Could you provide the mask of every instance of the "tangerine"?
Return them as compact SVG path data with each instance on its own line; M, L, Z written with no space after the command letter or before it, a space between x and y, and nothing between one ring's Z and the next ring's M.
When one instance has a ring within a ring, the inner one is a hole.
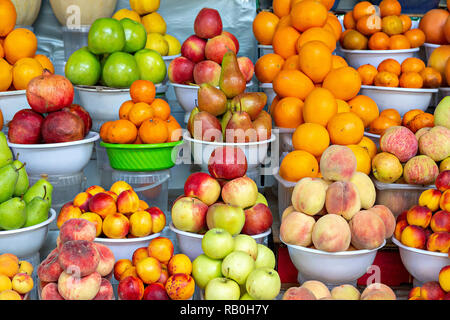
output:
M356 27L356 21L353 16L353 11L349 11L344 15L343 22L344 27L346 30L355 29Z
M253 33L256 39L260 44L265 45L271 45L273 37L280 19L276 14L266 11L260 11L256 16L252 24Z
M418 131L420 129L426 127L434 127L434 118L433 114L427 113L424 112L417 115L410 121L407 123L407 127L414 133Z
M367 96L363 95L359 95L348 101L351 111L360 117L363 122L364 127L368 127L372 121L379 116L379 110L377 105L373 99Z
M371 171L371 158L367 149L363 147L358 144L353 144L351 145L347 145L352 151L356 158L357 165L356 170L357 171L364 173L367 175L369 175Z
M47 56L39 54L38 54L34 56L34 60L35 59L40 63L43 68L49 70L53 75L55 71L53 64Z
M14 65L12 70L13 76L13 84L16 90L23 90L27 89L28 83L34 78L38 76L42 75L44 70L41 64L36 60L32 58L23 58L18 60L16 64Z
M364 16L376 14L376 9L374 5L368 1L362 1L360 2L359 2L354 6L352 11L354 20L357 21Z
M331 32L321 27L312 27L301 34L296 44L297 52L307 43L311 41L320 41L324 43L332 52L336 49L336 40L335 35Z
M110 143L108 135L109 134L108 130L109 130L111 126L114 121L108 121L104 123L103 123L100 129L100 131L99 133L102 140L106 143Z
M421 59L414 57L410 57L406 59L401 63L401 72L415 72L420 73L424 68L425 70L425 64Z
M407 125L415 116L419 114L423 113L425 112L419 109L413 109L408 111L403 115L402 124L403 126L407 126Z
M298 31L303 32L312 27L323 27L327 21L328 15L328 11L326 7L320 2L313 0L304 0L295 4L294 4L290 12L292 26L296 28Z
M389 49L392 50L398 50L409 49L411 48L411 44L406 36L402 34L398 34L390 37L389 42Z
M360 75L362 84L365 85L372 85L374 81L375 76L377 75L378 71L374 66L369 64L364 64L366 65L361 65L357 70Z
M16 24L17 14L14 4L9 0L0 0L0 37L4 37L8 35L14 28Z
M303 101L298 98L294 97L287 97L280 100L275 107L272 115L276 126L284 128L295 128L303 123L303 117L302 110L304 106Z
M398 87L399 83L399 79L397 75L391 72L383 71L382 72L378 72L374 79L374 84L375 86L394 87Z
M130 89L130 95L134 103L143 102L149 104L153 102L155 98L156 90L155 86L153 82L148 80L136 80L131 84Z
M158 118L151 118L144 121L141 125L139 129L139 136L144 144L149 144L163 143L168 140L169 136L167 125L165 121Z
M271 83L282 68L285 62L284 58L277 54L273 53L269 53L261 57L256 61L254 69L255 69L255 74L258 80L263 83Z
M371 15L367 15L362 17L358 20L356 25L356 29L364 35L369 36L377 32L381 32L381 18L377 15L373 14Z
M288 16L282 16L284 17L280 18L279 23L277 25L276 30L280 29L285 27L292 26L291 23L291 19L290 15L286 15Z
M391 108L387 108L389 109L384 109L380 114L380 116L383 116L389 118L393 120L400 126L402 121L400 113L395 109Z
M299 57L298 55L294 55L285 60L285 61L283 65L282 70L299 70Z
M408 16L409 15L403 14L398 17L401 19L402 23L402 32L403 34L409 30L410 30L412 25L412 21L410 17Z
M315 88L308 96L305 101L305 104L303 110L303 118L305 122L319 124L325 127L331 118L338 112L338 108L336 100L332 93L328 90L324 88Z
M441 86L442 82L442 75L435 69L431 67L426 67L419 73L423 79L423 87L426 88L437 88Z
M292 139L293 146L294 150L303 150L308 152L312 154L313 156L318 157L327 149L330 143L330 138L327 130L324 126L314 123L303 123L297 127L293 134Z
M348 64L344 58L340 56L336 55L332 55L332 69L337 69L341 67L347 67L348 65Z
M166 121L168 132L168 142L173 142L178 141L181 139L182 135L182 129L180 125L176 119L171 115L170 115L168 119Z
M327 129L329 133L331 142L333 144L345 145L354 144L358 144L361 140L364 134L364 126L363 122L359 116L352 112L345 112L343 113L338 113L331 118L327 125Z
M397 16L390 15L392 16L387 16L383 17L381 22L382 26L382 31L389 35L390 36L401 34L403 31L403 26L402 19L401 19Z
M116 120L112 122L107 130L107 135L108 135L107 139L109 143L125 144L129 144L133 143L136 139L137 133L137 129L135 125L131 121L123 119L119 119L121 120Z
M400 76L402 70L401 65L397 60L390 58L384 60L378 65L377 69L379 73L380 72L385 71L390 72L398 76Z
M363 136L363 137L359 143L357 144L360 146L366 149L371 159L377 154L377 147L374 141L372 141L369 137Z
M165 100L158 98L157 97L150 105L151 109L152 107L154 117L157 117L163 120L167 120L169 118L171 111L171 109L169 105Z
M369 128L369 132L375 134L382 135L386 129L392 126L396 126L397 124L395 121L390 118L383 116L381 116L377 118L370 124Z
M128 117L129 112L132 107L134 106L134 102L132 100L128 100L128 101L123 102L119 109L119 117L120 119L124 119L129 120Z
M285 16L289 15L289 14L291 10L291 0L273 0L272 4L272 8L274 13L277 17L281 18Z
M369 49L374 50L388 50L389 48L389 36L385 33L380 31L375 33L369 38L368 45Z
M342 45L345 49L356 50L363 50L367 49L368 43L368 39L362 34L358 31L354 30L349 30L344 36L342 41Z
M321 83L325 77L330 71L332 66L332 53L329 48L324 43L320 41L315 40L308 42L301 47L298 53L299 59L299 64L300 70L304 73L315 83Z
M350 112L350 107L346 101L340 99L336 99L337 105L338 105L338 109L337 113L348 112Z
M361 84L361 79L358 72L354 68L350 67L343 67L336 69L332 70L328 73L323 82L323 87L331 91L336 98L341 99L347 101L351 99L357 95L360 90Z
M399 16L401 15L401 5L398 0L382 0L379 4L380 13L381 17L392 16L390 15Z
M422 46L425 42L426 38L425 33L421 30L417 28L416 29L412 29L405 32L404 34L409 41L412 48L414 48Z
M423 86L423 79L418 72L405 72L403 73L402 73L399 79L399 83L400 87L407 88L422 88Z
M128 120L132 122L135 126L139 128L144 121L154 116L154 112L150 105L144 102L138 102L133 105L130 109L127 116Z
M302 100L304 100L314 88L314 84L311 79L302 72L298 70L281 70L276 76L273 81L273 88L276 94L283 98L286 97L296 97Z
M286 59L291 56L296 54L297 52L296 48L298 39L300 37L300 33L293 27L288 26L283 28L278 29L274 34L272 44L274 52L279 55L284 59Z
M35 56L37 48L37 39L34 33L28 29L22 28L17 28L10 32L6 37L3 45L5 53L6 60L11 64L15 64L19 60L23 58L31 58Z
M340 37L342 32L342 26L339 20L333 13L329 12L328 15L327 21L324 27L323 28L334 33L336 39L337 41Z
M13 78L13 67L5 60L1 58L0 59L0 92L3 91L7 91L10 86L11 86Z
M279 173L282 178L288 181L296 182L300 180L305 177L309 177L313 178L318 176L319 166L317 161L315 157L311 154L303 150L294 150L286 155L283 159L280 165Z

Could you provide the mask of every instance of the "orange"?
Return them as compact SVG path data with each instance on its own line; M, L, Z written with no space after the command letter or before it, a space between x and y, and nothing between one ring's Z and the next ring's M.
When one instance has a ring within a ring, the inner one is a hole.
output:
M319 27L312 27L300 35L296 44L297 52L299 52L300 48L310 41L320 41L324 43L332 52L336 49L336 39L333 33L323 28Z
M192 271L192 264L188 256L184 254L175 254L170 260L168 264L168 271L170 275L176 274L179 273L190 275Z
M131 121L123 119L119 119L121 120L116 120L111 124L107 131L109 143L126 144L130 144L134 142L136 138L137 134L137 129L135 125Z
M305 101L305 104L303 110L303 118L305 122L314 123L326 126L330 119L337 113L338 109L337 103L335 98L332 93L328 90L324 88L315 88L308 96Z
M350 107L346 101L340 99L336 99L337 104L338 108L338 109L337 113L348 112L350 112Z
M168 142L173 142L178 141L181 139L182 135L182 129L180 125L174 117L170 115L166 122L167 127L168 131Z
M364 35L369 36L377 32L381 31L381 18L378 16L374 14L370 15L367 15L362 17L358 20L356 25L356 29Z
M366 36L363 35L363 34L356 30L349 30L349 32L345 33L345 34L342 40L342 44L343 48L353 50L363 50L367 49L368 44L368 40Z
M114 121L108 121L104 123L103 123L100 129L100 131L99 133L102 140L103 141L107 143L109 143L109 138L108 136L109 130L112 125Z
M303 32L312 27L323 27L327 21L328 15L328 11L326 7L321 3L317 1L313 0L305 0L293 5L290 13L292 26L296 28L298 31Z
M348 101L351 111L360 117L363 122L364 127L368 127L372 121L379 116L379 110L377 104L370 97L363 95L359 95Z
M401 34L403 30L403 24L401 19L397 16L394 16L390 15L392 16L387 16L382 18L382 31L389 35L390 36L394 35Z
M389 16L393 15L397 16L400 16L401 12L401 4L396 0L382 0L379 4L380 13L381 17Z
M286 27L277 30L274 35L272 43L273 49L275 53L286 59L291 56L297 54L296 47L297 43L299 36L300 38L300 33L296 29L292 27Z
M297 127L293 134L292 139L293 146L294 150L302 150L306 151L310 153L315 157L319 157L330 144L330 140L329 135L327 130L324 126L314 123L304 123Z
M442 80L442 75L435 69L431 67L425 67L420 73L420 74L423 79L424 83L423 82L423 87L428 88L437 88L441 86Z
M321 83L327 74L330 72L332 64L332 53L330 49L323 42L319 41L309 41L301 47L298 54L299 58L299 64L300 70L306 74L314 83Z
M297 97L303 101L314 88L314 85L311 79L302 72L298 70L281 70L273 80L273 88L276 94L283 98L286 97Z
M415 57L410 57L406 59L401 63L401 72L415 72L420 73L426 67L424 62L420 59Z
M384 60L378 65L377 69L379 73L380 72L385 71L390 72L398 76L400 76L401 72L401 64L397 61L395 59L389 58Z
M138 102L133 105L130 109L128 113L128 120L132 122L135 126L139 128L142 123L143 122L148 119L153 117L154 116L154 112L150 105L146 103L142 102Z
M35 59L40 63L43 68L48 70L52 73L54 74L55 70L53 65L49 58L44 55L38 54L39 55L35 55L34 58Z
M159 261L164 264L167 264L173 256L174 248L172 241L168 238L164 237L158 237L156 238L152 239L147 248L149 256L156 258Z
M132 143L135 144L143 144L142 140L140 138L138 134L136 138L136 140Z
M19 265L17 260L12 257L8 255L2 254L4 255L0 255L0 274L3 274L10 278L12 278L14 275L18 273L19 269Z
M377 75L378 71L375 67L369 64L364 64L366 65L361 65L357 70L360 75L362 84L365 85L372 85L374 81L375 76Z
M286 155L283 159L280 165L279 173L282 178L288 181L295 182L300 180L305 177L311 177L313 178L318 176L319 167L318 162L315 157L311 154L305 151L301 150L294 150Z
M158 281L161 275L161 263L156 259L152 257L148 257L139 261L136 265L136 271L140 279L146 284L150 284L155 282Z
M139 14L135 11L124 8L115 12L112 17L113 18L117 20L121 20L125 18L128 18L137 22L141 23L141 18Z
M405 35L399 34L398 35L394 35L390 37L389 42L389 49L392 50L410 49L411 48L411 44L407 37Z
M276 126L284 128L295 128L303 123L303 119L302 110L304 106L303 101L298 98L294 97L287 97L280 100L275 107L273 111L273 118Z
M328 15L327 21L324 27L322 28L325 28L327 30L333 31L333 32L337 41L340 37L343 31L341 22L339 20L333 13L329 12Z
M415 116L419 114L423 113L425 112L419 109L413 109L411 110L410 110L403 115L402 124L403 126L407 126L407 125Z
M0 37L4 37L8 35L14 28L16 24L17 14L14 4L9 0L0 0Z
M400 87L407 88L422 88L423 86L423 79L418 72L403 72L399 79L399 83Z
M148 144L163 143L167 141L169 137L169 133L168 130L167 125L164 120L157 118L151 118L144 121L141 125L139 129L139 136L144 144Z
M355 29L356 27L356 22L354 18L353 17L353 11L348 11L344 16L343 21L344 27L346 30Z
M154 101L155 97L156 91L155 85L151 81L145 80L135 80L130 87L130 96L132 99L133 103L144 102L150 104Z
M360 89L361 85L361 79L358 72L354 68L350 67L342 67L342 68L331 70L325 78L323 82L323 87L331 91L336 98L341 99L347 101L351 99L357 95Z
M29 81L38 76L42 75L44 70L41 64L36 60L32 58L21 58L13 67L13 84L16 90L24 90L27 88Z
M299 56L297 55L293 55L287 59L283 65L282 70L299 70Z
M370 139L369 137L363 136L363 137L359 143L357 144L360 146L366 149L371 159L377 154L377 148L375 142Z
M0 130L4 129L3 128L4 122L3 114L0 108Z
M327 129L329 133L331 142L333 144L345 145L354 144L358 144L361 140L363 136L364 132L364 125L362 120L354 113L352 112L336 113L330 120L327 125Z
M273 37L280 19L277 15L267 11L260 11L256 16L252 24L253 33L256 39L260 44L265 45L271 45Z
M426 127L434 127L434 115L429 113L424 112L417 115L410 121L407 123L407 127L414 133L418 131L420 129Z
M272 101L272 102L269 108L269 112L272 116L273 114L273 112L277 104L281 99L277 94Z
M4 55L4 50L2 44L0 44L0 58L4 58L5 54Z
M398 87L399 83L399 79L397 75L393 73L385 71L381 71L383 72L378 72L376 76L375 75L374 84L375 86L394 87Z
M400 126L402 121L400 113L395 109L391 108L388 109L384 109L380 114L380 116L383 116L389 118L393 120Z
M23 58L30 58L35 56L37 48L37 39L34 33L28 29L22 28L17 28L10 32L6 38L3 45L5 52L5 56L7 61L12 64Z
M315 0L321 2L327 9L329 12L333 6L335 2L335 0ZM300 2L305 0L291 0L291 9L296 3Z
M292 26L291 24L291 20L290 15L286 15L288 16L282 16L284 17L280 18L279 23L277 25L276 30L280 29L285 27Z
M412 29L405 32L404 34L409 41L412 48L414 48L422 46L425 42L426 38L425 33L421 30L417 28L416 29Z
M8 90L8 89L12 83L13 77L13 71L12 73L13 67L5 60L0 58L0 92Z
M387 128L398 125L395 121L389 118L384 116L381 116L377 118L371 123L369 128L369 132L375 134L382 135Z
M269 53L261 57L256 61L254 69L255 69L255 74L258 80L263 83L271 83L282 68L285 62L285 60L280 55L273 53Z
M274 14L280 18L282 18L281 17L289 15L291 8L291 0L274 0L272 3L273 12L276 13Z
M402 33L404 33L411 29L412 24L412 20L411 19L408 15L404 14L403 14L398 17L401 19L402 23Z
M341 45L342 46L343 46L343 42L345 37L349 32L354 31L353 29L346 29L348 30L344 30L341 34L340 39L339 37L339 41Z
M364 16L376 14L376 10L375 6L368 1L362 1L360 2L359 2L354 6L352 11L354 20L357 21Z
M386 33L382 32L376 32L369 38L368 45L369 49L374 50L388 50L389 48L389 37Z
M171 111L169 104L164 100L157 97L150 105L153 111L154 116L163 120L167 120L169 118Z
M119 117L120 119L124 119L129 120L128 117L129 112L134 105L134 103L132 100L128 100L123 103L122 104L119 109Z
M357 164L356 171L358 171L366 174L369 175L371 171L371 158L369 154L367 149L359 145L354 144L346 146L351 149L356 158Z
M341 67L345 67L349 65L347 63L346 61L343 57L336 55L332 55L332 69L337 69Z

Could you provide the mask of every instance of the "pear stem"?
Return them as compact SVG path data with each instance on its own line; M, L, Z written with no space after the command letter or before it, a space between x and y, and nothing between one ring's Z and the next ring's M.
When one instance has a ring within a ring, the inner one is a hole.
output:
M45 200L47 192L47 190L46 185L42 186L44 187L44 194L43 199Z

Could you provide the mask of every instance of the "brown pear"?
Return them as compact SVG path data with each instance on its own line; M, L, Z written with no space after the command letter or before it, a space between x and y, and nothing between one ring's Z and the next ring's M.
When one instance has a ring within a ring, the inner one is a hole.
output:
M257 118L261 111L267 103L267 95L262 92L250 92L246 93L242 93L238 95L232 99L232 104L235 109L244 111L248 113L253 121Z
M257 139L259 141L264 141L270 139L271 135L272 125L272 119L269 113L264 110L262 110L258 116L253 122L253 126L256 131Z
M219 81L219 87L229 99L231 99L240 94L244 92L246 88L246 81L239 67L236 55L233 51L229 50L225 54L222 61L222 67L220 76Z
M200 89L198 91L198 98L197 102L199 110L208 112L214 116L218 116L224 114L227 110L227 98L225 94L219 89L207 83L203 83L205 84L200 85Z
M194 136L193 131L193 121L194 117L200 110L196 107L191 111L190 116L188 120L187 127L187 128L191 135L192 138Z
M226 127L225 136L226 142L231 143L238 143L257 142L257 135L252 123L250 116L246 112L242 111L234 111Z
M217 141L218 142L222 141L222 130L220 121L216 117L209 113L204 111L200 111L193 116L191 127L193 131L193 135L194 139L206 141L211 142Z

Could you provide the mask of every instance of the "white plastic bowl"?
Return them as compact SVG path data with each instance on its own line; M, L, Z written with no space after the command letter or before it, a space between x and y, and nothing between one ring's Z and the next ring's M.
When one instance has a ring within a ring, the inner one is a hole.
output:
M445 97L450 95L450 87L440 87L439 90L438 100L436 101L436 105Z
M120 239L100 238L99 237L95 238L94 242L99 243L105 245L109 247L113 253L116 261L120 259L131 259L132 255L137 248L143 247L147 247L152 239L159 237L161 233L156 233L145 237L133 238Z
M349 65L355 69L362 65L370 64L376 67L385 59L392 58L396 60L401 63L407 58L415 56L419 52L420 48L405 49L399 50L349 50L340 48L340 49Z
M260 53L260 56L266 55L267 54L274 53L274 50L272 45L266 45L258 44L258 48Z
M17 90L15 91L10 91L0 92L0 109L2 112L5 123L11 121L15 114L19 111L23 109L29 109L30 107L27 100L26 95L26 90Z
M191 261L192 261L197 257L203 253L201 243L204 235L188 232L182 231L174 227L172 221L169 226L170 230L176 234L177 242L181 252L182 253L188 256ZM269 229L263 233L257 235L253 235L250 237L254 238L257 243L263 244L265 238L271 233L271 229Z
M339 252L329 252L288 244L282 241L287 246L291 260L299 272L298 276L300 283L309 280L317 280L322 282L328 286L332 286L344 284L353 283L362 276L367 273L368 269L372 264L379 249L385 245L386 241L378 248L370 250L359 250Z
M84 139L71 142L44 144L18 144L7 142L12 150L15 158L26 164L26 170L29 175L38 175L42 174L55 175L65 175L77 173L83 170L89 162L92 154L95 141L100 138L98 133L91 131Z
M287 128L275 127L276 130L278 130L279 138L280 153L293 151L292 136L296 129L294 128Z
M264 93L267 95L267 103L269 106L273 103L272 102L276 95L275 91L274 93L273 84L271 83L261 83L260 86L260 88L262 88Z
M163 82L164 84L167 83L168 79L168 69L171 62L176 58L181 56L181 54L177 54L179 55L164 56L162 57L166 65L166 67L167 73L166 71L166 76Z
M38 253L46 240L50 224L56 219L56 211L50 208L49 217L46 221L36 225L24 228L14 230L0 231L0 253L12 253L22 260L30 257Z
M440 47L440 45L439 44L425 43L423 45L425 49L425 55L427 60L427 62L432 53L436 48Z
M418 109L425 111L432 100L433 94L438 92L437 88L433 89L423 88L419 89L395 87L386 87L362 85L361 87L360 94L368 96L375 101L380 111L390 108L396 109L400 114L402 116L408 111L412 109Z
M441 269L445 266L449 265L449 259L447 253L434 252L410 247L404 245L394 237L392 237L392 241L399 247L400 256L403 264L409 273L418 281L422 284L429 281L438 281L438 276Z
M248 170L251 170L256 168L263 163L267 156L269 144L274 141L275 141L276 137L273 133L270 139L264 141L244 143L235 143L213 142L204 141L191 138L190 133L186 130L183 135L184 140L189 142L191 153L194 159L194 164L201 165L203 171L207 172L209 159L212 153L217 147L222 146L238 147L243 150L247 158Z
M364 136L365 136L372 140L375 144L377 148L377 150L380 146L380 138L381 136L377 134L370 133L366 131L364 132Z

